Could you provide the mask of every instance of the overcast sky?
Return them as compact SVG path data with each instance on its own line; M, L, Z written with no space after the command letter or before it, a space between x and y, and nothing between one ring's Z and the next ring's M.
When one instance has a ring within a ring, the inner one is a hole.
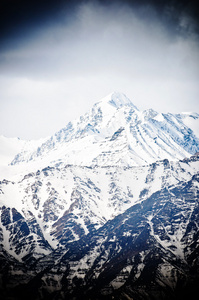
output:
M8 137L19 137L23 139L35 139L51 135L63 127L71 120L83 114L96 102L114 90L125 93L139 109L143 110L149 108L162 112L169 112L176 113L186 111L194 111L199 112L199 56L198 11L194 1L65 1L25 1L3 0L0 5L1 14L0 29L0 133Z

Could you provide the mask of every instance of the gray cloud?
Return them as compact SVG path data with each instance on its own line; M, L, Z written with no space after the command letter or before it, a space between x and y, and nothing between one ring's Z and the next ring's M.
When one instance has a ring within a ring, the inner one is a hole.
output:
M143 109L151 107L157 110L174 112L198 110L199 46L197 36L193 31L189 34L182 34L183 28L185 33L191 21L187 20L184 15L179 18L178 27L180 31L172 31L170 26L160 18L153 6L149 5L135 8L126 4L103 5L96 2L89 2L77 5L69 22L67 17L60 22L54 22L42 27L29 37L12 47L0 51L0 91L1 107L0 124L3 134L28 138L34 138L51 134L62 127L71 119L85 112L91 105L102 97L114 90L119 90L127 94L137 106Z

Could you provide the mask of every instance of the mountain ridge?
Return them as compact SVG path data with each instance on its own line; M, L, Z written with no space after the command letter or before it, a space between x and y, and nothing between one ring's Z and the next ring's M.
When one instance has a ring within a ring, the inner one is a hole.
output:
M4 180L0 182L0 203L5 215L9 217L9 223L11 223L13 213L9 213L8 208L12 210L14 208L20 215L20 220L27 220L27 224L34 223L42 233L42 239L46 240L52 247L56 247L56 244L66 245L67 243L80 239L82 235L88 234L89 232L97 229L108 221L120 214L132 206L142 202L154 193L171 185L176 185L178 182L190 180L199 170L199 164L198 155L191 158L176 162L170 162L167 160L159 161L147 166L129 167L87 167L68 165L61 167L49 167L27 174L16 182L12 181ZM18 250L18 257L20 260L24 253ZM13 247L9 242L7 250L9 253L9 244L13 254ZM73 226L77 227L74 232ZM29 247L27 242L27 252ZM71 228L70 224L74 224Z
M56 161L58 156L60 162L79 165L86 165L90 166L99 165L107 165L110 160L109 165L124 165L128 166L135 165L142 165L166 158L172 160L185 158L196 153L199 149L199 138L198 133L193 131L184 120L190 118L192 118L199 128L199 115L195 113L187 116L179 114L174 115L169 113L167 114L158 113L151 109L142 112L138 110L130 100L123 94L117 92L110 94L92 107L89 112L77 119L68 123L65 127L56 133L45 142L38 147L36 151L30 151L22 152L15 156L10 165L15 165L37 161L45 167L45 160L52 163Z
M72 220L72 211L66 210L60 219L55 221L55 234L60 243L52 248L47 242L38 225L34 209L30 214L28 204L24 203L25 210L21 213L16 210L3 206L0 211L1 216L0 245L0 256L1 266L5 266L0 273L4 282L5 289L0 286L1 293L4 299L26 299L31 291L31 299L68 299L72 300L87 299L95 300L116 299L127 300L131 298L138 300L166 300L187 299L188 294L193 299L198 291L197 284L199 276L198 261L198 213L199 205L198 201L199 177L198 171L199 157L194 156L181 162L181 170L165 160L161 163L151 165L150 172L146 172L146 179L142 180L152 185L159 172L158 167L164 167L159 176L168 182L147 195L146 190L143 186L140 202L134 203L127 209L113 218L103 222L98 228L94 229L88 223L88 232L81 232L78 222L75 224L78 215L76 211ZM87 201L88 195L85 189L85 181L82 176L77 178L85 192L84 196L79 193L74 194L76 202L72 202L74 206L80 206L83 213L82 219L90 213L84 213L84 208L89 206ZM2 236L6 230L11 233L9 241L12 250L6 249ZM42 172L48 182L52 182L51 176L55 169L49 168ZM96 195L100 191L92 182L88 182L87 190L95 190ZM38 185L30 185L33 195L41 185L37 178ZM13 251L23 253L20 260L13 256ZM174 172L175 176L169 182L167 171ZM79 233L79 238L70 240L71 232L75 236ZM24 181L34 178L36 174L27 176ZM59 207L58 194L55 202ZM117 189L111 184L114 194ZM85 200L85 205L83 209L82 196ZM63 176L63 171L59 170L59 174ZM4 185L13 184L4 181ZM196 165L193 173L192 164ZM114 170L109 170L111 177ZM2 185L1 190L6 192ZM113 181L117 186L119 182ZM41 197L33 197L37 200ZM55 172L54 177L58 177ZM118 171L116 167L116 176ZM55 206L52 211L56 210Z
M199 154L199 138L197 130L199 123L199 115L195 113L171 114L158 113L151 109L140 112L127 97L120 93L112 93L96 104L90 110L90 111L76 120L70 122L53 136L44 140L38 147L36 143L31 147L31 143L20 143L25 150L18 153L9 166L5 165L0 180L0 293L3 300L58 300L83 300L130 300L171 300L193 298L199 293L198 283L199 277ZM15 151L16 139L9 142L3 138L5 144L11 147L9 158Z

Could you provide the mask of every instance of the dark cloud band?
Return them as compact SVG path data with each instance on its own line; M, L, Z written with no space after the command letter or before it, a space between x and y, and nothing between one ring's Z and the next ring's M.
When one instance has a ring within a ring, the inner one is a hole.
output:
M66 18L66 15L72 14L74 8L79 5L88 1L76 0L70 1L58 0L60 1L50 0L27 1L23 0L2 0L0 3L0 38L2 42L8 38L24 34L44 25L49 22L61 22L63 17ZM173 28L173 30L189 31L191 30L198 34L199 32L199 8L198 1L192 0L183 0L179 1L171 0L132 0L114 1L103 0L99 1L90 1L92 2L108 6L113 5L122 5L126 4L134 8L139 10L143 17L147 17L147 8L152 7L163 21ZM186 18L186 22L182 23L182 18Z

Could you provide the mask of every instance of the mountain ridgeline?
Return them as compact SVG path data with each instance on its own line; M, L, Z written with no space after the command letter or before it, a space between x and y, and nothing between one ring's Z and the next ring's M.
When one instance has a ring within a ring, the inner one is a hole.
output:
M114 166L138 166L148 164L158 160L162 160L166 158L170 160L182 159L196 153L199 148L199 143L198 132L193 131L188 125L195 123L198 125L199 115L195 113L173 114L166 114L158 113L151 109L143 111L139 111L125 95L118 93L114 93L109 95L94 105L90 111L76 120L68 123L66 127L62 129L43 143L34 151L23 151L15 156L12 162L12 166L23 162L39 162L51 164L58 162L84 166Z
M164 114L149 110L141 111L123 94L114 92L96 103L90 111L76 120L72 121L54 135L39 142L8 141L3 138L3 145L13 145L8 165L2 168L7 176L1 173L0 184L0 291L1 299L8 300L21 299L40 300L44 299L97 300L115 299L120 300L163 300L196 299L199 291L199 134L199 117L198 113Z

